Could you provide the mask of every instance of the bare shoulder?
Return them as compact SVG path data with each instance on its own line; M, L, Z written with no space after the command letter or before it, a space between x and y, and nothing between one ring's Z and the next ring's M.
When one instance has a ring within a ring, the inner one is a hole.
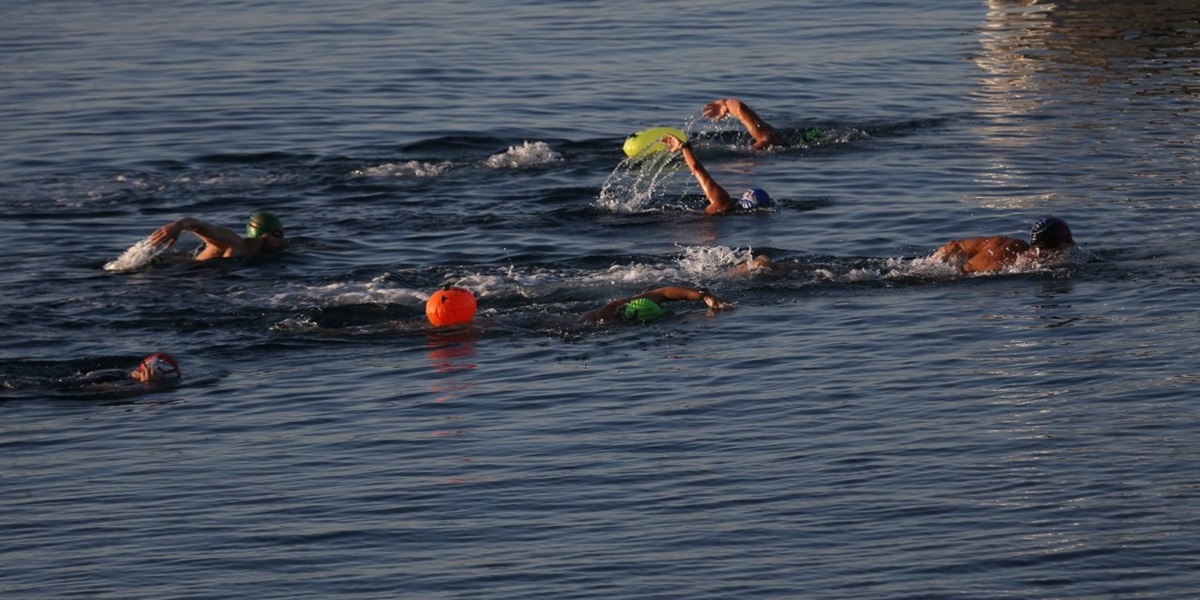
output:
M1028 244L1018 239L1006 236L988 236L951 240L938 249L937 254L956 254L973 255L983 252L989 252L1012 250L1021 251L1027 248Z
M971 254L969 260L961 267L964 273L970 273L993 272L1001 270L1015 263L1022 254L1029 249L1028 243L1018 239L1005 236L993 236L985 238L981 238Z
M982 248L987 250L998 251L1009 253L1016 253L1023 252L1029 249L1029 244L1025 241L1007 236L990 236L992 237L983 238L984 242Z

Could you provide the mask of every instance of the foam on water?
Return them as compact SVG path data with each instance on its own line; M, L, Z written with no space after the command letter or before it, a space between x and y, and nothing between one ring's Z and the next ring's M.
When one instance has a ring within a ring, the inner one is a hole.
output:
M146 237L125 250L118 258L105 264L104 269L110 272L126 272L143 268L168 249L166 245L156 246L150 243L150 238Z
M448 162L425 162L413 160L400 163L386 163L379 165L357 169L350 174L355 177L407 177L430 178L443 175L455 167L454 163Z
M542 141L524 141L521 145L509 147L506 151L489 156L478 164L484 167L495 169L515 169L535 167L563 162L564 158L547 143ZM469 164L450 161L424 161L415 159L402 162L389 162L372 166L361 167L352 171L350 176L367 178L378 177L401 177L434 178L442 176L453 170Z
M680 270L690 276L697 278L712 277L727 273L730 269L748 262L753 258L752 248L740 249L725 246L696 246L682 248L683 255L677 260Z
M540 141L532 142L526 141L520 146L510 146L507 151L491 156L484 161L485 165L491 168L508 168L512 169L551 164L564 161L562 155L552 149L547 143Z
M1031 274L1080 266L1096 259L1095 255L1089 251L1080 247L1076 247L1069 251L1053 253L1037 257L1029 255L1020 257L1012 264L997 272L977 273L965 276L961 271L961 265L949 263L927 256L910 259L896 258L886 260L875 274L876 278L897 280L910 279L919 279L933 281L967 277L986 277L998 275ZM867 277L871 269L862 269L858 276Z
M276 307L319 306L324 307L363 304L402 304L422 305L429 298L430 292L401 287L395 287L385 281L385 277L380 277L364 282L349 281L332 283L320 286L295 285L283 292L264 299L268 305ZM255 303L255 298L248 301Z
M666 282L686 279L687 275L680 269L669 264L632 263L612 266L602 270L552 269L537 267L523 269L511 268L500 274L489 274L477 273L460 277L455 284L473 290L479 298L496 297L501 298L514 296L527 299L545 298L562 292L569 293L583 292L607 294L642 291L642 287L658 286Z
M638 261L613 265L600 269L563 269L509 266L496 273L477 272L454 277L447 283L471 289L478 297L541 299L563 292L598 293L605 296L614 294L633 293L664 285L693 285L703 281L728 278L730 269L749 260L752 254L750 249L739 249L721 246L690 246L681 248L681 255L673 257L668 256L659 261Z

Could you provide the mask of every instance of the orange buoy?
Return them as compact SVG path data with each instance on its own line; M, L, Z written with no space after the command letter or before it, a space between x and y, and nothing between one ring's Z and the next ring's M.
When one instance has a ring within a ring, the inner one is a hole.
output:
M431 295L426 304L426 314L431 324L437 327L456 325L470 322L474 317L477 306L476 300L472 293L464 288L447 286Z

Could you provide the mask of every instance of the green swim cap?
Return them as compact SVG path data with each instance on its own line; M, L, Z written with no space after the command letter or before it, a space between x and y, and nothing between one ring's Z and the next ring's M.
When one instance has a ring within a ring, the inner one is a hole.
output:
M664 316L664 311L657 303L645 298L637 298L630 301L626 306L624 312L625 319L641 321L643 322L660 319Z
M256 238L277 231L282 231L283 227L282 223L273 213L261 211L253 214L249 219L246 226L246 234L248 238Z

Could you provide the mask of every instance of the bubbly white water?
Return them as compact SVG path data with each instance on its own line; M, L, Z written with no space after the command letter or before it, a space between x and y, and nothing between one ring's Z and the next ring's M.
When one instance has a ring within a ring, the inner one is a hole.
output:
M128 248L117 258L105 264L104 269L110 272L121 272L137 270L146 266L167 250L168 246L156 246L150 243L150 237L145 237Z

